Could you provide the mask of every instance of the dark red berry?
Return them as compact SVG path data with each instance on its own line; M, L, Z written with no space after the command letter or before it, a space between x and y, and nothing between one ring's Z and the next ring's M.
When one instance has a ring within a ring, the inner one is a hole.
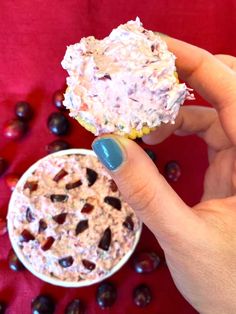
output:
M15 140L17 140L23 137L27 130L27 124L24 122L18 119L12 119L14 120L7 121L4 126L3 132L5 136L6 137Z
M132 216L127 216L124 222L123 221L123 226L127 228L128 230L133 231L134 227L134 223L132 219Z
M98 247L103 250L108 251L111 243L111 231L109 227L107 228L106 228L99 242Z
M55 310L55 306L54 301L50 296L44 295L39 295L32 301L31 306L31 313L34 314L53 314Z
M67 183L65 187L67 190L70 190L81 186L82 185L82 181L81 180L77 180L77 181L71 183Z
M89 168L86 169L86 174L88 182L88 186L91 187L96 181L98 176L97 172L96 172L93 170Z
M85 314L85 307L84 303L80 300L78 299L76 299L74 300L68 304L65 310L65 314Z
M48 144L47 144L45 148L47 153L49 154L70 148L70 147L69 143L63 140L56 140L52 142Z
M52 202L66 202L68 198L68 195L62 194L54 194L50 195L50 198Z
M4 314L6 309L6 305L5 302L1 301L0 302L0 314Z
M19 239L21 243L22 241L22 243L24 242L28 242L32 240L36 240L35 239L34 235L33 235L30 233L31 232L26 229L24 229L20 235Z
M91 212L94 208L95 207L91 204L87 203L86 202L81 210L81 213L87 213L87 214Z
M120 199L119 199L115 197L107 196L104 198L104 202L108 204L114 208L118 210L121 210L121 203Z
M35 219L31 210L29 206L26 211L26 219L29 223L35 220Z
M6 160L2 157L0 157L0 176L4 173L7 168L8 165Z
M104 76L98 78L98 80L104 80L102 81L107 80L111 80L111 76L109 74L105 74Z
M58 182L69 173L63 169L62 169L54 176L53 181Z
M149 149L145 149L145 151L147 154L152 160L154 163L156 160L156 156L155 152Z
M10 269L16 272L19 271L24 270L25 268L13 250L14 249L10 249L8 256L8 264Z
M153 271L158 267L160 263L160 259L158 255L154 252L141 252L137 254L136 255L134 258L134 263L133 261L134 268L137 273L148 273Z
M0 236L1 236L7 233L7 224L5 219L1 218L0 219Z
M114 180L110 180L110 188L112 192L117 192L118 190L118 188Z
M42 244L41 249L44 251L46 251L50 249L53 244L55 240L51 235L50 237L46 238L45 242Z
M41 233L45 230L47 229L47 223L42 219L40 219L39 224L39 228L38 232Z
M61 267L65 268L69 267L73 264L74 260L72 256L67 256L67 257L60 259L58 260L60 261L58 261Z
M139 307L146 307L151 301L152 297L151 292L148 286L144 284L141 284L134 289L133 294L134 303Z
M63 213L53 216L53 220L59 224L63 224L64 223L66 219L67 213Z
M97 290L96 298L98 305L102 308L107 308L112 306L115 302L117 297L117 293L116 289L114 285L108 282L107 282L100 284Z
M181 174L181 170L180 166L177 161L169 161L165 166L165 176L169 181L176 182L180 178Z
M77 224L75 234L77 235L81 233L87 229L88 229L89 225L88 224L88 220L82 220Z
M23 101L16 103L15 110L16 116L21 119L26 121L31 119L33 115L33 111L31 105L28 103L24 101Z
M48 117L47 124L48 127L51 132L52 133L56 135L64 135L68 133L69 127L69 122L68 120L62 113L58 112L54 112Z
M65 111L66 109L66 108L63 104L64 99L64 95L62 91L58 90L53 94L53 104L61 111Z
M38 182L36 181L26 181L26 183L24 185L24 189L29 189L30 191L31 192L36 191L38 187Z
M6 184L12 192L14 190L17 183L19 179L19 176L15 174L11 173L7 174L6 174L4 178Z
M84 259L82 261L84 267L89 270L91 271L95 269L96 265L96 264L88 260Z

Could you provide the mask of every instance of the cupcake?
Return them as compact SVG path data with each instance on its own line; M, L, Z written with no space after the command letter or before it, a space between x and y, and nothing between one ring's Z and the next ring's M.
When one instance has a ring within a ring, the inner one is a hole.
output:
M8 218L9 235L14 248L25 266L37 276L46 281L60 285L69 286L81 286L97 282L109 276L121 267L134 250L141 232L141 224L134 212L123 200L115 184L92 152L84 154L78 154L78 150L67 150L47 156L39 161L28 170L18 183L12 195L9 207Z
M92 36L83 39L78 43L68 46L61 66L68 72L67 84L68 86L65 95L64 106L70 110L70 115L76 119L82 126L96 135L101 135L107 133L112 133L128 137L132 139L142 136L157 128L162 123L174 123L180 107L186 99L194 99L186 85L179 83L175 63L175 56L168 49L166 44L157 33L144 29L138 17L135 21L130 21L114 29L109 36L101 40L97 40Z

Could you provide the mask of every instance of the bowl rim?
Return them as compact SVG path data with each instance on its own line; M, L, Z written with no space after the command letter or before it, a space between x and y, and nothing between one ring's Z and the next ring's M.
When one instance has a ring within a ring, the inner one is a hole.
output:
M111 270L110 272L100 278L95 279L93 280L87 279L75 282L76 281L64 281L38 272L34 269L32 265L27 259L22 252L19 246L13 238L13 230L14 230L12 221L9 218L9 216L15 200L17 187L23 185L27 179L42 161L55 157L69 155L74 155L72 154L87 156L85 155L97 157L95 153L92 150L80 148L74 148L72 149L67 149L52 153L41 158L30 166L23 174L18 181L14 190L11 195L8 207L7 222L8 233L9 237L12 247L16 254L19 259L25 267L28 270L35 276L43 281L54 285L63 287L76 288L88 286L98 283L110 277L122 268L122 267L129 259L133 253L138 243L141 236L142 230L142 223L140 220L140 226L139 230L135 233L135 239L132 247Z

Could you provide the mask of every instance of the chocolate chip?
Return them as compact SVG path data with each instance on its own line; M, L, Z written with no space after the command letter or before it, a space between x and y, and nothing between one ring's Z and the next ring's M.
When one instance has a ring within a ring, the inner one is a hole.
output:
M81 233L87 229L88 229L88 220L82 220L77 224L76 229L76 233L75 231L76 235L77 235Z
M111 76L108 74L106 74L102 77L98 78L98 80L108 80L106 79L111 80Z
M59 224L63 224L65 221L67 214L68 213L63 213L56 215L52 217L54 221L58 223Z
M110 188L112 192L117 192L118 190L118 188L114 180L110 180L109 183L110 181Z
M103 250L108 251L110 246L111 240L111 231L109 227L108 227L104 232L102 237L101 237L100 241L98 245L99 248Z
M154 52L155 48L155 46L153 45L151 45L151 51Z
M26 219L29 223L35 220L35 219L31 210L29 206L26 211Z
M123 226L127 228L128 230L133 231L134 227L134 223L131 216L127 216L124 222L123 221Z
M65 268L69 267L73 264L74 260L72 256L68 256L66 257L58 260L58 261L61 267Z
M53 181L58 182L69 173L63 169L62 169L54 176Z
M77 181L71 183L67 183L65 187L67 190L70 190L78 187L82 185L82 181L81 180L77 180Z
M104 198L104 202L108 204L118 210L121 210L121 203L120 199L119 199L115 197L107 196Z
M81 208L81 213L87 213L87 214L91 212L94 208L94 206L93 205L89 203L85 203L82 209Z
M96 181L98 176L97 172L96 172L93 170L89 168L86 169L86 174L88 182L88 186L91 187Z
M37 190L38 186L38 182L36 181L27 181L24 185L24 189L29 189L31 193L32 192L34 191Z
M33 235L30 233L31 232L26 229L24 229L20 235L19 239L21 243L22 241L22 243L24 242L28 242L32 240L36 240L35 239L34 235Z
M91 271L95 269L96 266L97 265L92 262L88 260L84 259L82 261L84 267L89 270Z
M47 223L42 219L40 219L39 223L39 227L38 232L40 233L47 229Z
M41 247L42 250L46 251L50 249L53 244L55 240L52 236L51 236L47 238Z
M49 196L51 197L50 198L52 202L63 202L67 201L68 197L68 195L62 194L53 194Z

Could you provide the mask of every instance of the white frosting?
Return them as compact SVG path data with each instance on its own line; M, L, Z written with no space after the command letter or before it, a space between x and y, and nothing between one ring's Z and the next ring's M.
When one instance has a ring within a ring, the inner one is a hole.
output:
M166 43L156 33L144 29L138 17L135 21L131 21L113 30L110 35L102 40L97 40L92 36L81 39L80 43L75 44L68 47L62 63L63 68L67 70L69 75L67 82L68 87L65 96L64 104L70 111L70 115L74 117L78 116L96 128L96 135L104 133L130 133L132 127L140 131L144 124L152 128L164 123L174 122L180 106L186 98L193 99L185 84L179 84L176 77L175 56L168 51Z

